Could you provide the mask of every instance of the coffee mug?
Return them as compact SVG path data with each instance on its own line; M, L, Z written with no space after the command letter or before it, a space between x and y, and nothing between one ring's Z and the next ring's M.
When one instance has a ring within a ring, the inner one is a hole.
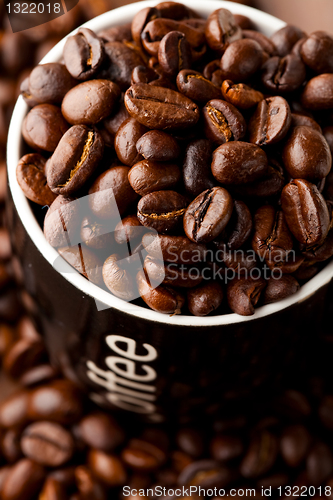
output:
M235 405L248 404L256 394L260 394L290 375L311 349L311 342L322 322L330 295L330 284L333 274L333 261L329 264L294 295L278 302L259 307L253 316L244 317L234 314L199 317L183 315L168 316L119 299L87 280L62 259L59 267L59 254L46 240L29 202L16 181L16 166L24 151L21 133L22 123L29 108L19 96L12 118L8 138L8 180L7 218L13 248L15 268L20 271L25 294L43 333L52 363L84 389L97 404L105 408L122 411L150 422L159 422L172 419L185 422L200 415L227 411ZM251 18L259 30L268 35L284 26L283 22L265 13L240 4L217 0L192 0L190 6L204 16L222 7ZM96 32L110 27L129 22L140 9L155 4L151 1L143 1L108 12L84 24ZM41 63L60 61L65 39L56 45Z

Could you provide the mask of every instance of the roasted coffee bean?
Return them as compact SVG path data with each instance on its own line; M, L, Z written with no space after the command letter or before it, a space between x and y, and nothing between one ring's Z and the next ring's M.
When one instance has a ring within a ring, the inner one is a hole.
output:
M244 118L240 112L233 105L222 100L214 99L209 101L203 109L204 129L206 137L217 144L223 144L233 140L238 141L244 137L246 130L246 123Z
M129 184L128 177L129 167L121 166L115 166L101 174L94 182L89 190L89 205L91 210L96 217L103 219L119 219L119 213L121 216L136 199L137 195Z
M23 192L28 199L42 206L49 205L55 200L56 196L49 188L44 171L46 161L44 157L37 153L31 153L33 154L24 155L20 160L17 166L16 174L17 180Z
M74 243L77 232L80 219L80 211L79 202L75 199L59 195L54 201L47 211L44 221L44 234L48 242L55 247L66 246L70 246L72 241Z
M80 28L75 35L68 37L64 46L63 53L64 61L67 69L72 76L79 80L87 80L95 76L103 61L105 53L103 41L94 32L87 28Z
M324 240L329 230L330 218L326 202L315 185L306 180L300 179L291 180L284 188L281 197L282 208L286 221L291 232L299 242L307 248L321 244Z
M81 500L89 500L93 498L97 500L107 500L107 496L104 485L97 481L90 469L85 466L78 466L75 470L75 474L77 486Z
M242 461L240 468L242 475L247 478L256 478L268 472L274 464L278 453L278 440L273 434L266 430L263 430L252 438L245 456Z
M172 136L160 130L151 130L142 135L136 143L136 148L138 153L143 156L145 160L162 161L168 162L177 159L180 154L180 148L176 139Z
M279 163L270 158L268 159L269 163L267 173L259 180L245 185L241 185L237 186L236 191L240 196L245 196L245 198L258 197L267 199L271 197L275 197L280 194L285 184L285 177L283 169Z
M275 94L283 94L292 92L300 88L306 77L306 69L304 64L298 56L291 54L289 54L282 58L275 56L268 59L263 65L261 69L261 82L268 91Z
M132 439L124 449L122 450L121 457L126 466L138 471L147 472L157 469L166 461L166 456L163 450L154 444L142 439Z
M166 233L175 230L182 222L188 203L187 199L185 197L174 191L164 190L166 191L154 191L142 197L138 203L137 208L137 215L139 220L144 226L152 228L161 233Z
M144 302L153 310L161 313L173 315L176 314L180 314L185 301L184 297L178 290L165 286L161 286L154 287L147 278L144 271L139 271L137 275L137 284L140 295ZM129 466L129 460L122 457Z
M135 84L126 91L124 101L129 114L139 122L151 129L160 129L165 130L186 128L195 125L199 118L199 109L195 103L181 94L172 90L159 87L150 86L149 84Z
M53 155L47 168L47 181L50 188L54 193L68 196L79 190L85 184L96 168L102 157L104 149L104 144L100 134L97 130L91 129L84 125L75 125L68 130L61 139Z
M198 316L206 316L219 308L222 302L223 298L223 292L222 288L220 284L216 282L206 282L194 288L187 291L187 303L189 310L193 315Z
M29 396L27 413L29 419L36 420L47 420L64 425L70 425L77 421L81 416L83 411L81 394L76 386L71 382L63 379L54 381L48 385L40 386L32 390Z
M132 269L125 261L121 261L121 257L117 254L111 254L105 261L103 265L103 279L105 284L112 294L124 300L129 301L137 297L137 290L135 284L135 269Z
M143 64L143 60L140 52L133 47L126 43L116 41L105 43L106 61L104 65L104 69L101 73L100 77L110 80L119 86L122 91L125 91L131 84L131 75L134 68Z
M142 225L135 214L126 216L116 225L114 233L115 241L119 244L126 244L128 245L139 238L141 239L143 235L148 231Z
M259 43L253 40L247 39L242 39L240 40L236 40L227 47L221 59L221 69L225 79L229 79L237 83L246 81L255 74L262 64L263 60L263 51Z
M217 243L217 248L215 260L219 263L222 261L226 267L232 270L231 276L234 276L236 272L238 276L242 276L246 275L251 272L251 270L257 268L257 260L253 253L245 251L239 252L232 251L227 249L224 243ZM230 279L230 275L226 272L227 279Z
M281 438L280 447L282 456L287 465L291 467L299 467L305 459L307 455L311 441L311 437L306 427L302 425L293 425L286 428L283 432ZM292 278L289 275L288 278Z
M175 78L180 70L191 68L192 58L191 47L184 34L178 31L171 31L163 37L159 45L158 52L158 60L164 73L171 78Z
M316 31L309 36L304 42L300 50L301 56L306 65L318 74L325 73L333 73L333 37L329 34L323 31Z
M273 144L282 140L287 134L291 124L291 111L288 102L282 97L277 96L264 99L259 103L249 123L249 142L262 146Z
M81 229L80 234L82 242L85 245L90 248L99 250L107 247L109 248L113 245L114 240L112 232L110 232L113 227L110 227L108 223L100 221L95 218L91 216L86 216L83 220L81 224Z
M235 473L217 462L217 461L210 459L202 459L189 464L180 474L178 478L178 484L185 487L190 485L203 488L223 488L235 480Z
M332 162L332 157L331 152L326 140L321 133L314 129L306 126L298 126L293 128L284 146L282 155L284 165L287 171L292 178L314 181L325 178L331 170Z
M137 14L133 18L131 25L131 31L132 37L135 43L140 47L141 45L141 36L142 32L147 24L152 20L163 16L161 16L159 11L154 7L147 7L138 11Z
M301 102L303 106L307 109L312 110L324 110L333 108L333 90L332 92L333 84L333 74L326 74L326 73L315 77L308 81L305 87L301 96Z
M258 301L262 292L266 285L265 281L261 276L256 279L243 277L235 278L227 285L227 298L230 309L235 313L246 316L253 315L255 311L254 308Z
M66 498L66 490L62 484L54 479L50 477L48 477L45 481L42 489L40 494L40 498L44 500L61 500L65 498Z
M74 442L70 433L58 424L46 421L40 421L30 425L24 430L21 441L22 451L26 457L41 465L49 467L57 467L62 465L69 461L73 454L74 450Z
M167 18L179 20L190 18L198 18L199 16L198 14L187 6L183 4L177 2L169 1L165 1L156 5L156 8L160 14L162 18Z
M98 33L98 37L102 39L105 42L109 42L118 41L122 42L127 41L132 41L131 26L132 23L129 22L118 26L111 27L103 30Z
M55 368L48 364L39 364L39 365L31 368L26 371L22 375L19 380L20 384L25 387L32 387L40 384L44 384L58 377L58 372Z
M146 275L149 279L149 281L155 284L163 284L177 287L188 288L192 288L202 283L203 277L198 268L191 267L187 268L184 266L179 266L174 263L164 263L161 261L148 255L145 259L144 264L144 270Z
M218 239L222 241L226 245L229 250L235 250L239 248L246 242L250 235L252 231L252 218L250 210L244 202L239 200L234 200L233 211L230 219L225 229L221 233Z
M256 145L237 141L232 141L218 147L213 153L211 168L213 175L218 182L225 185L234 184L243 184L254 181L262 177L267 173L268 163L267 157L264 151Z
M73 125L79 124L82 125L92 125L99 122L111 114L114 107L120 96L120 89L117 84L108 80L96 79L80 83L67 92L63 99L61 107L62 114L69 123Z
M332 474L333 470L333 457L329 446L323 442L319 441L314 444L310 450L306 460L306 470L309 480L314 486L318 486L324 482Z
M231 216L233 208L233 201L231 196L228 191L220 187L215 187L202 193L188 206L184 215L184 231L188 238L194 242L202 242L206 243L215 239L227 225Z
M206 446L204 433L201 429L193 427L184 427L179 429L176 435L176 440L177 444L181 451L192 457L196 459L203 455Z
M204 77L209 80L217 87L221 87L222 84L224 79L223 77L223 73L220 67L220 61L221 60L217 59L210 62L204 67L203 74Z
M212 176L211 167L212 145L210 141L205 139L198 139L189 143L185 151L183 166L183 181L186 191L190 196L195 197L207 189L214 188L215 182Z
M236 22L242 29L243 30L247 30L254 29L255 27L252 20L248 17L242 14L234 14L234 17Z
M129 118L129 115L126 108L123 99L123 95L118 105L117 111L110 116L103 120L98 126L100 127L104 127L109 134L114 137L122 123Z
M9 429L3 434L1 441L1 451L2 455L8 463L12 464L20 460L23 456L20 444L21 432L21 428L16 427Z
M119 458L115 455L108 454L100 450L95 449L91 449L88 454L88 460L89 468L96 478L109 487L113 488L125 485L127 476L126 471L123 464Z
M292 119L291 124L291 128L294 128L298 126L306 126L312 128L317 131L323 134L327 141L327 138L322 130L320 126L314 119L309 116L304 115L300 113L292 113L291 115ZM330 148L332 152L332 148Z
M224 99L233 105L237 108L242 109L249 109L253 107L263 100L264 98L263 94L259 91L252 88L247 85L242 83L236 84L231 80L225 80L222 85L222 92Z
M229 10L220 8L210 14L207 20L205 31L207 42L211 49L222 54L230 43L231 43L242 38L242 30L237 23L233 15Z
M212 457L216 460L220 462L228 462L233 460L239 457L243 454L244 450L244 445L241 438L237 435L227 434L216 434L213 438L210 444L210 449Z
M263 300L264 304L267 304L281 300L294 294L299 290L300 286L296 278L292 276L287 274L288 275L282 275L280 279L272 278L267 279L267 285L263 294Z
M300 39L305 37L307 35L301 29L291 24L287 24L286 26L277 31L271 36L271 40L274 44L276 48L278 55L282 57L287 56L291 51L294 46Z
M50 104L39 104L31 109L23 121L22 133L25 140L30 147L38 151L44 151L53 152L56 148L64 133L65 134L69 127L59 108L57 106Z
M81 439L90 447L107 452L111 451L123 443L125 438L125 434L123 430L116 421L113 416L101 411L94 411L96 412L85 415L79 423L78 426L78 432Z
M3 358L3 368L7 374L14 378L19 378L25 371L39 363L45 355L45 349L41 340L32 341L25 339L19 339L8 349Z
M120 162L128 166L132 167L136 163L142 159L141 155L137 150L136 145L137 141L149 130L146 127L133 118L128 118L121 124L118 130L115 135L114 144L117 156Z
M61 104L62 101L66 93L77 83L67 70L66 66L60 63L46 63L48 64L37 65L31 72L28 79L28 88L30 97L28 98L34 100L38 103Z
M59 254L73 267L81 274L90 281L98 286L102 286L103 281L102 278L102 263L98 257L93 251L86 247L82 243L74 246L58 248Z
M183 69L178 73L176 81L178 89L182 94L196 102L201 103L205 103L210 100L217 99L221 97L221 89L208 79L204 77L201 73L192 69Z
M253 40L260 44L261 47L264 52L271 56L276 55L277 51L275 45L272 40L262 33L253 29L245 29L247 30L243 30L242 35L243 33L243 38Z
M147 83L147 84L157 79L159 76L153 69L142 65L138 66L136 66L133 70L131 76L131 85L133 85L137 83Z
M33 500L36 496L41 488L46 475L45 468L29 459L25 458L20 460L13 466L11 468L6 478L2 487L2 498L6 500Z
M128 179L134 191L140 195L144 196L155 191L159 191L165 189L170 189L176 186L180 180L181 174L179 167L175 164L148 160L143 160L133 166L128 173Z

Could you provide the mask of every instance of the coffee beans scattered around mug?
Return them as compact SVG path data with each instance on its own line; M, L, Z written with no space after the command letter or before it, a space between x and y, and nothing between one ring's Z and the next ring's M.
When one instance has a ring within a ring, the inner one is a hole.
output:
M306 33L289 24L268 38L257 30L252 20L220 8L204 19L184 4L165 2L138 11L131 23L97 33L82 27L65 42L62 62L36 66L22 85L22 95L31 109L24 120L22 132L27 148L17 167L17 180L38 215L49 207L43 223L45 237L74 268L94 283L121 298L166 314L191 314L201 316L234 312L243 315L253 315L256 307L283 299L295 293L326 264L333 254L332 206L333 46L333 37L325 32Z

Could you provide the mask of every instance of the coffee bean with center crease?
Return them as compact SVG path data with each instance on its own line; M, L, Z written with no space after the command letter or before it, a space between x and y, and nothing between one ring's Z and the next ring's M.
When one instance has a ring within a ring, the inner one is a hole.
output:
M94 125L110 115L120 97L120 90L119 86L111 81L102 79L94 79L79 84L72 88L64 97L61 107L62 114L69 123L73 125L79 124L82 125Z
M63 136L50 160L47 170L47 181L50 188L55 194L71 195L77 191L85 184L96 168L102 158L104 148L104 144L100 134L97 130L91 129L84 125L75 125L68 130Z
M128 178L131 185L135 192L142 196L153 192L175 187L180 180L181 174L179 167L175 164L162 162L158 162L150 160L143 160L133 166L128 174Z
M225 188L218 187L213 188L202 193L188 206L184 215L184 229L185 233L189 239L195 242L202 242L206 243L215 239L226 226L230 219L233 208L233 201L231 196Z
M194 125L198 122L199 116L199 110L196 104L192 101L178 92L172 90L159 87L154 87L147 84L135 84L126 91L124 101L129 114L139 122L151 129L167 130L174 129L174 130L186 128Z
M249 141L260 146L263 146L276 143L282 140L287 134L291 124L291 111L288 102L282 97L277 96L264 99L259 103L256 110L250 120L249 125Z
M119 244L129 244L139 238L141 239L142 237L147 231L141 224L136 215L128 215L123 218L118 223L115 228L114 235L115 241Z
M159 130L151 130L142 135L136 143L136 148L138 153L143 156L146 160L150 160L162 162L163 161L167 162L177 159L180 154L180 148L176 139L171 135Z
M218 240L219 240L226 244L227 248L230 250L235 250L239 248L246 242L250 235L252 230L252 216L250 210L244 202L240 200L234 200L233 207L233 211L230 219L226 227L220 234Z
M300 179L306 179L312 181L323 179L327 176L331 169L332 163L332 157L330 149L323 135L318 131L306 126L296 126L291 132L284 146L282 156L284 165L287 171L292 178Z
M33 154L24 155L20 160L17 166L16 173L17 180L26 197L30 200L42 206L49 205L55 200L56 196L49 188L44 171L46 161L44 157L37 153L31 153Z
M87 80L92 78L97 72L103 61L105 53L103 40L96 35L93 31L87 28L80 28L76 34L67 38L63 51L64 62L69 73L75 78L79 80Z
M158 54L158 60L164 73L171 78L175 78L179 71L190 68L192 62L191 47L184 34L178 31L172 31L163 37L159 45Z
M221 97L221 89L208 79L204 77L201 73L192 69L183 69L178 73L177 77L176 82L178 89L182 94L196 102L203 103L213 99L217 99Z
M58 424L46 421L41 421L29 425L24 431L21 440L22 451L26 457L41 465L51 467L58 467L69 461L73 454L74 450L74 441L70 433L64 428Z
M282 209L286 219L289 229L298 241L307 248L317 245L323 242L328 232L330 223L330 218L326 202L315 185L304 179L294 179L287 184L283 189L281 197Z
M211 189L215 184L211 170L211 159L213 147L211 141L204 139L196 139L196 140L189 142L186 148L183 164L183 181L186 192L194 198L207 189Z
M237 83L243 82L249 79L253 75L255 74L262 64L263 60L263 51L259 43L254 40L246 39L239 40L236 40L227 47L221 59L221 68L225 79L229 79Z
M246 123L244 118L240 112L231 104L218 99L210 100L203 109L204 129L206 137L217 144L223 144L233 140L238 141L244 137L246 130Z
M94 252L83 244L79 243L79 244L71 247L59 248L58 249L59 254L73 267L81 274L90 281L98 286L102 286L102 282L103 283L101 270L102 266L102 262Z
M236 84L231 80L225 80L222 85L222 93L225 100L233 105L237 108L242 109L250 109L263 100L264 96L260 91L254 89L247 85L242 83Z
M11 468L6 478L2 487L2 498L5 500L33 500L40 490L46 476L46 470L40 465L29 459L25 458L19 461L13 466Z
M253 315L255 311L255 307L266 284L265 280L261 277L254 279L250 277L236 277L227 284L227 298L230 309L235 313L246 316Z
M178 478L178 484L185 487L190 485L203 488L223 488L236 479L238 473L222 465L217 461L210 459L202 459L189 464L180 474Z
M47 241L54 247L67 246L71 246L74 242L77 234L79 222L81 217L80 212L79 201L72 198L59 195L51 205L46 214L44 221L44 235Z
M155 470L161 466L167 459L165 452L157 444L149 442L143 439L133 438L123 450L122 449L121 457L125 464L132 469L143 472L147 472Z
M211 167L213 175L217 181L223 184L242 184L255 181L266 174L268 165L267 157L264 151L257 145L236 141L232 141L218 147L213 153L213 157Z
M109 487L113 488L125 485L127 476L126 470L121 460L115 455L103 452L103 451L92 448L88 453L87 461L88 461L89 468L96 478Z
M275 94L284 94L292 92L301 87L306 77L306 69L304 64L298 56L291 54L289 54L282 58L275 56L268 59L263 65L261 69L261 82L268 91Z
M38 151L42 151L53 152L56 148L63 135L65 134L69 127L59 108L57 106L50 104L39 104L31 109L25 118L23 123L22 132L24 139L30 147Z
M180 314L182 308L185 302L185 298L180 291L164 285L154 286L147 277L144 271L139 271L137 275L137 284L140 295L144 302L153 310L164 314L168 314L172 315L176 314Z
M137 207L137 215L139 220L144 226L153 228L160 233L167 233L176 230L182 222L188 203L187 199L185 197L174 191L164 190L166 191L156 191L143 196L140 200Z
M97 220L94 216L88 215L82 219L80 234L82 242L88 247L94 249L102 249L107 247L111 247L114 241L112 233L113 225L109 225L103 221Z
M147 7L142 9L137 12L133 18L131 25L131 31L132 37L135 43L141 48L141 36L142 32L145 27L150 21L159 17L162 17L159 11L154 7Z
M223 53L229 44L242 38L242 30L237 23L233 15L229 10L221 8L216 10L210 14L207 20L205 31L207 42L211 49L221 54Z
M124 300L129 301L138 297L135 282L135 276L137 271L135 262L134 267L128 266L124 260L123 262L118 254L111 254L105 261L103 265L103 279L105 284L112 294Z
M122 91L125 91L131 84L131 75L134 68L143 64L144 62L139 51L136 50L127 43L116 41L112 42L105 43L105 49L106 55L105 62L99 76L100 78L104 78L112 81L119 86Z

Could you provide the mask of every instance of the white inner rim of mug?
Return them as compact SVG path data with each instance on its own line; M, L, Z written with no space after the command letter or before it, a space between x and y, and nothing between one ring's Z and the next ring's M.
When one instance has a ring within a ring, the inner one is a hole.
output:
M72 268L68 263L64 261L62 276L79 290L111 308L117 309L137 317L169 325L181 325L202 327L207 326L218 326L255 320L282 310L294 304L304 301L329 282L333 276L333 260L314 277L301 287L297 293L287 298L274 303L258 307L253 316L241 316L234 313L204 317L200 317L181 315L170 316L159 313L147 308L128 303L116 297L89 281ZM47 242L26 198L16 180L16 166L21 156L23 141L21 131L23 120L28 111L28 107L21 96L19 97L13 113L9 129L7 147L8 180L14 203L19 216L28 234L42 255L52 266L59 256L58 251ZM284 22L268 14L244 5L221 0L193 0L189 1L177 0L196 10L202 15L207 17L210 13L219 8L226 8L236 14L242 14L252 19L258 29L268 36L285 25ZM158 4L158 0L145 0L145 1L129 4L101 15L89 21L83 25L97 32L121 24L129 22L140 9ZM64 44L67 37L65 37L45 56L41 63L60 61Z

